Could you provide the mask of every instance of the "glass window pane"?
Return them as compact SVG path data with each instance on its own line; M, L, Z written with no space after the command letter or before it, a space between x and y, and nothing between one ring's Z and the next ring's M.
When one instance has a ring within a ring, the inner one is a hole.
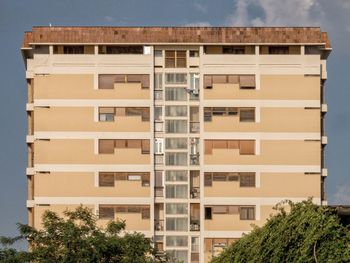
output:
M175 170L173 171L166 171L166 181L172 182L179 181L183 182L188 180L188 172L184 170L185 171L179 170Z
M185 215L183 214L188 214L188 205L185 203L167 203L166 206L166 214L180 214Z
M166 124L166 133L187 133L188 130L187 125L187 121L185 120L167 120L165 124Z
M167 152L165 155L165 157L166 165L171 166L186 166L187 164L187 153L183 152L177 153L171 152Z
M188 139L186 138L166 138L166 146L165 144L166 149L187 149L188 145Z
M187 99L187 92L185 88L175 87L167 87L165 91L165 100L168 101L186 101Z
M179 198L177 199L187 198L188 194L188 186L186 185L166 185L166 198Z
M187 117L187 106L166 106L165 109L165 116L172 117L178 117L182 116Z

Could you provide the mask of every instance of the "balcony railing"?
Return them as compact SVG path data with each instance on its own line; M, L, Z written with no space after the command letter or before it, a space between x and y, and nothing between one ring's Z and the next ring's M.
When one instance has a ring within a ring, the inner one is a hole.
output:
M155 197L164 197L164 187L155 187L154 193Z
M200 198L200 188L198 187L191 187L190 191L190 195L191 199L196 199Z
M163 165L164 163L164 155L162 155L156 154L158 155L154 155L154 161L156 165Z
M190 222L190 231L200 231L200 221L196 219L191 219Z
M155 231L163 231L164 229L164 220L162 219L155 219L154 223L154 227Z
M199 133L200 131L200 123L198 122L190 122L190 133Z
M201 164L199 162L199 154L191 154L190 157L190 165L197 165Z

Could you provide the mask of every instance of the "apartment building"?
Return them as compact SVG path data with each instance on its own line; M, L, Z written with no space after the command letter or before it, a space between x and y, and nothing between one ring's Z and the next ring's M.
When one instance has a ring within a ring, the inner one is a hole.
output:
M28 116L28 167L26 172L28 180L28 223L40 229L42 213L48 209L60 213L66 209L72 209L82 204L92 209L98 215L101 226L116 218L126 220L126 231L138 231L153 239L159 251L166 251L184 262L208 262L224 248L252 229L252 224L262 225L273 211L273 206L282 200L300 201L312 196L316 204L326 204L323 186L327 174L323 154L327 139L324 133L324 116L328 109L324 99L324 88L327 77L326 60L331 51L328 35L317 28L143 27L33 27L32 31L25 33L21 50L25 60L28 97L26 108Z

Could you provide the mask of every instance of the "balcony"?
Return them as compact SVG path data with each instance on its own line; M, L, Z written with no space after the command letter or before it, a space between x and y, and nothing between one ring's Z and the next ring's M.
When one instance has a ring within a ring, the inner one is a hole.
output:
M191 187L190 191L190 195L191 199L199 199L200 197L200 187Z
M164 197L164 187L155 187L154 189L154 193L155 197Z
M200 204L195 203L191 203L190 206L190 231L200 231Z
M154 226L155 231L164 231L164 219L155 219Z

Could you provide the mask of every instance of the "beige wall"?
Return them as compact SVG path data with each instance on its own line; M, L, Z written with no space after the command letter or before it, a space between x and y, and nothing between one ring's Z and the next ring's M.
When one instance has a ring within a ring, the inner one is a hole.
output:
M142 219L142 217L141 213L118 213L120 214L116 214L116 218L114 219L118 219L122 221L125 220L126 222L126 226L125 230L138 231L150 231L150 219ZM98 225L102 226L106 225L109 221L110 220L98 220Z
M121 132L146 132L150 131L150 121L142 121L141 116L129 116L115 117L115 122L94 122L94 107L53 107L47 108L35 107L35 114L36 118L34 123L35 131L98 131Z
M38 164L150 164L150 154L141 154L141 149L116 149L114 154L94 154L94 141L91 139L53 139L49 141L41 140L35 140L35 163Z
M48 206L35 206L34 209L34 227L38 229L42 229L42 217L45 211L48 210L52 211L56 213L60 216L62 217L64 211L68 210L72 211L76 209L80 205L52 205ZM92 205L85 205L83 206L93 210L94 212L94 206Z
M239 149L213 149L213 153L204 155L204 164L237 164L244 165L242 164L257 165L261 164L268 165L320 165L321 153L321 146L320 142L316 141L287 140L262 140L260 147L260 155L239 155Z
M256 99L269 100L273 99L286 100L320 100L320 77L316 76L290 75L260 75L260 90L245 90L239 89L239 84L213 84L213 89L204 89L204 99Z
M264 224L271 214L275 213L272 206L260 206L261 217L259 218L262 220L240 220L240 214L213 214L211 220L204 220L204 230L207 231L250 231L252 228L252 224L260 226Z
M35 190L34 195L37 197L43 196L44 197L96 197L150 197L150 187L143 187L141 181L132 181L122 180L115 181L115 187L95 187L95 177L94 173L82 172L52 172L49 174L41 174L39 173L35 174Z
M204 132L256 132L260 131L267 132L320 132L320 110L316 109L292 108L261 108L260 115L260 123L248 122L239 122L239 116L213 116L211 122L204 122Z
M91 74L55 74L57 75L35 76L34 81L35 86L34 91L34 99L150 99L150 89L141 89L141 83L131 83L115 84L115 88L113 89L94 90L94 76Z
M260 187L239 187L239 181L229 181L223 182L217 181L213 181L211 187L204 187L204 196L207 197L283 197L290 198L313 197L320 198L320 174L289 173L261 173L260 178Z

